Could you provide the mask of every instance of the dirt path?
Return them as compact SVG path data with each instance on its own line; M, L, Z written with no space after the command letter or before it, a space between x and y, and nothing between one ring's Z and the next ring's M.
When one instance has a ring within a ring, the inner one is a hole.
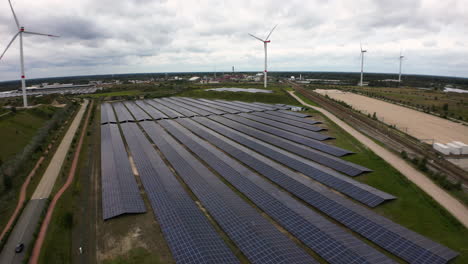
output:
M29 263L32 264L37 264L39 259L40 253L52 216L54 210L57 202L63 194L69 187L72 183L74 178L84 137L86 133L87 128L89 119L92 109L91 110L92 104L89 111L88 111L78 143L66 183L62 187L55 195L49 206L36 241L33 249ZM84 105L83 105L85 110L88 102L87 100ZM81 121L81 117L79 120Z
M355 109L372 114L375 112L378 119L390 125L396 125L397 128L427 143L432 143L432 141L443 143L448 143L454 141L460 141L468 143L468 126L435 116L405 107L383 101L365 96L338 90L322 90L318 89L314 91L323 95L327 95L336 100L343 101L351 106Z
M466 227L468 228L468 209L462 204L434 183L423 174L408 164L397 155L382 147L335 116L326 110L321 108L310 105L306 103L298 97L292 91L288 91L290 95L294 97L297 101L306 106L320 112L358 140L391 165L439 203L455 217Z
M78 128L83 116L89 101L85 100L79 111L75 117L73 121L57 149L44 174L40 182L32 196L31 199L38 199L49 198L56 180L60 172L65 159L69 150L70 146Z

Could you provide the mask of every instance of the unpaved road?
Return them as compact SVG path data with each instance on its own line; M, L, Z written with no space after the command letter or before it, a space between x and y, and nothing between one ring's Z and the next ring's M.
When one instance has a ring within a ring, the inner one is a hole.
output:
M397 128L417 138L426 142L433 139L437 142L444 143L448 143L454 141L460 141L468 144L468 127L448 120L405 107L390 103L380 100L352 93L335 90L323 90L317 89L313 91L328 96L336 100L343 101L351 106L355 109L371 114L376 113L378 119L390 125L396 125Z
M61 170L63 164L68 152L73 139L87 107L89 101L85 100L65 135L57 149L44 174L31 199L38 199L49 198L56 180Z
M423 174L418 171L397 155L382 147L366 136L356 130L326 110L321 108L310 105L306 103L294 94L294 92L288 91L290 95L294 97L297 101L306 106L315 110L319 111L346 131L391 165L435 200L440 204L462 223L466 227L468 228L468 209L461 203L435 184Z

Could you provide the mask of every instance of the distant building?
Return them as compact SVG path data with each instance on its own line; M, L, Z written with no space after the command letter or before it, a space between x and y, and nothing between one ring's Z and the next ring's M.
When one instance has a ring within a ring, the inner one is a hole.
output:
M189 78L189 81L196 82L194 81L199 81L200 79L200 77L196 76Z

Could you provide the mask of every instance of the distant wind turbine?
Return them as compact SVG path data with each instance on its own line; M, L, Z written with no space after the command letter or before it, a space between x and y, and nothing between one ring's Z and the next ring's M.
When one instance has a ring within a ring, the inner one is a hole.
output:
M264 87L267 88L267 44L270 43L269 36L270 38L270 36L277 26L276 24L270 32L265 39L262 39L253 35L249 33L249 35L256 39L263 42L264 44L265 59L264 66Z
M363 77L364 61L364 53L368 52L366 51L368 50L363 50L362 45L362 43L360 43L361 57L361 73L359 86L363 86Z
M403 56L400 48L399 64L399 75L398 82L401 83L401 79L402 67L402 62L404 58L404 56Z
M16 24L18 28L18 32L14 35L12 39L4 51L0 56L0 61L8 49L14 41L18 36L19 34L20 44L20 53L21 75L21 81L22 85L23 101L24 107L28 107L26 92L25 74L24 67L23 41L23 34L28 34L45 36L52 37L58 37L58 36L47 34L25 31L23 26L20 26L20 24L15 13L11 3L11 0L8 0L10 5L11 10Z

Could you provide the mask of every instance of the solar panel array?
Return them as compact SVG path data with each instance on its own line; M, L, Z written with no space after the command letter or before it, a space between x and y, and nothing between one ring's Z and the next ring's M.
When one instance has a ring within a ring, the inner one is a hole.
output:
M140 195L138 187L133 173L130 164L119 130L118 125L114 124L101 125L101 174L102 196L103 219L106 220L125 213L141 213L146 212L144 203Z
M172 97L159 99L106 103L101 106L101 128L102 190L103 218L108 219L124 213L144 212L145 208L131 168L128 155L132 156L142 184L176 263L239 263L237 259L208 218L206 212L249 261L255 263L316 263L313 257L302 248L307 247L328 263L395 263L392 259L357 237L362 237L408 263L445 263L457 256L457 252L430 240L385 218L369 209L396 197L349 178L371 171L367 168L338 158L353 153L324 142L329 136L318 132L324 130L309 115L288 111L292 106L286 105ZM119 125L128 146L127 150L120 134ZM336 192L337 191L366 205L359 204ZM194 196L189 195L187 187Z

